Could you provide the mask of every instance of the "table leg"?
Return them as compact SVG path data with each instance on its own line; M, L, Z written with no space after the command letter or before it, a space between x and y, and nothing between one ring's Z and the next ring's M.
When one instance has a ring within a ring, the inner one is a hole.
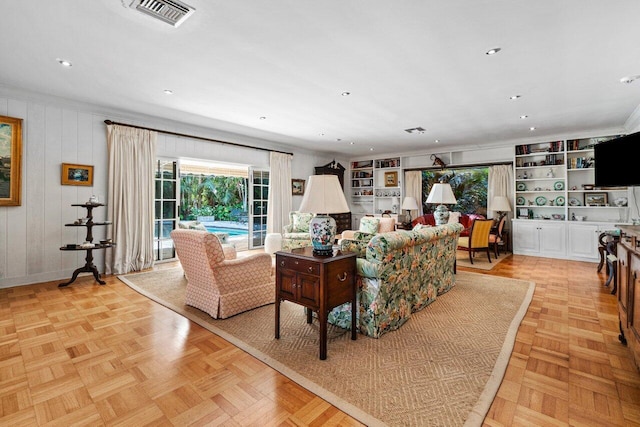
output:
M275 302L275 338L278 339L280 338L280 302L281 302L279 298L277 298Z
M320 360L325 360L327 357L327 329L328 331L327 322L328 312L325 310L319 310L318 314L319 318L319 322L320 328L319 332L320 336Z

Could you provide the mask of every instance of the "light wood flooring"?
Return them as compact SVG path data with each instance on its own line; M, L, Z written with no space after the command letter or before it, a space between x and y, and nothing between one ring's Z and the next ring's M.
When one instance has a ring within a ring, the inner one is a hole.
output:
M59 281L0 290L0 425L14 426L55 425L121 425L125 426L162 425L284 426L361 425L353 419L236 347L167 309L134 292L115 277L106 277L107 286L98 286L91 277L83 277L67 288L56 288ZM596 274L596 264L512 255L489 272L472 270L480 273L536 281L535 296L518 332L517 341L506 375L484 424L490 426L640 426L640 374L633 364L628 349L619 343L616 300L603 285L604 273ZM165 268L174 264L162 264L155 268Z

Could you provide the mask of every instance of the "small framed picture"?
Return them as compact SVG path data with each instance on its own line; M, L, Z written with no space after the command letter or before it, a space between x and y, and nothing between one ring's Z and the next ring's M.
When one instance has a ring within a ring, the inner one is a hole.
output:
M528 219L529 217L529 209L527 208L519 208L518 211L518 218L524 219Z
M303 179L292 179L292 195L304 195L305 187L305 180Z
M93 186L93 166L85 165L62 163L61 183L62 185Z
M22 119L4 116L0 116L0 206L21 206L21 201L22 136Z
M608 197L607 193L584 193L584 206L606 206L608 203Z
M389 172L385 172L384 175L385 187L396 187L398 184L398 172L396 171L393 171Z

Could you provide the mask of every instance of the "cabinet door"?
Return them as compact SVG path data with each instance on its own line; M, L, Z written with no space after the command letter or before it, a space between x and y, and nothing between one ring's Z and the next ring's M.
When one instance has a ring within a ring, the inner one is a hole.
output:
M625 246L618 244L617 246L618 270L618 303L622 325L626 328L627 314L627 310L629 303L629 282L630 278L629 257L629 253Z
M297 301L302 304L315 310L318 310L320 297L320 283L319 276L301 273L298 273L296 279L296 283L298 295Z
M568 257L572 259L578 258L592 260L599 260L598 243L598 226L594 224L568 224Z
M628 316L629 328L635 336L634 342L637 343L640 338L640 257L632 252L630 265L631 273L629 277L629 289L628 291L629 295Z
M292 270L282 268L278 270L277 283L278 290L280 297L295 301L295 296L296 272Z
M538 222L513 221L513 251L517 254L538 254L540 250L538 231Z
M552 257L556 256L562 258L566 256L566 242L565 229L563 224L544 223L539 227L540 249L540 255L543 256Z

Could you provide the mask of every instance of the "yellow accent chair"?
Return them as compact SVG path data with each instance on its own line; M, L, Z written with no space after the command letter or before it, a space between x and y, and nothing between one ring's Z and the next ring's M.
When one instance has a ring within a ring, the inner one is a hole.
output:
M491 264L489 237L494 221L492 219L478 219L474 220L469 233L469 236L459 236L457 249L467 251L469 254L469 259L472 265L473 263L473 258L476 252L485 251L489 261Z

